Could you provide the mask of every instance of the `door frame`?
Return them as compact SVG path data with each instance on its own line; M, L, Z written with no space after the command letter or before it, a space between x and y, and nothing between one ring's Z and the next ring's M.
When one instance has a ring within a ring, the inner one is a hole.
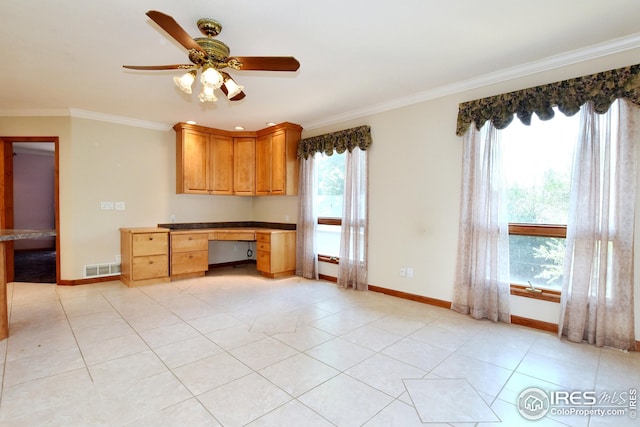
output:
M13 143L29 142L36 143L54 143L54 207L55 227L56 235L55 239L56 257L56 283L60 283L60 245L59 172L59 137L55 136L0 136L0 141L2 148L0 151L0 163L3 168L3 172L0 176L0 229L12 229L14 225L13 178ZM14 280L14 261L13 242L6 242L6 279L9 283Z

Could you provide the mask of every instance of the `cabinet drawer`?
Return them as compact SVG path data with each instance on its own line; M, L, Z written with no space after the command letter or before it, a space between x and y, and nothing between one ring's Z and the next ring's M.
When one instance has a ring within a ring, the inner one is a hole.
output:
M148 256L134 257L132 261L132 280L141 280L164 277L168 277L168 257L165 255L154 255Z
M252 231L216 231L216 240L242 241L252 241L256 240L255 233Z
M168 251L168 233L137 233L132 235L132 256L142 256L162 254L166 254Z
M194 252L184 252L172 254L171 269L171 275L208 271L208 251L196 251Z
M272 250L269 248L271 247L270 243L262 242L258 241L256 245L257 250L262 251L268 251Z
M202 234L175 234L171 236L171 248L172 254L176 252L182 252L197 251L208 250L208 234L200 233Z
M256 240L259 242L263 242L270 243L271 239L271 234L269 233L256 233Z
M258 271L270 273L271 271L271 253L266 251L257 251L256 258L256 268Z

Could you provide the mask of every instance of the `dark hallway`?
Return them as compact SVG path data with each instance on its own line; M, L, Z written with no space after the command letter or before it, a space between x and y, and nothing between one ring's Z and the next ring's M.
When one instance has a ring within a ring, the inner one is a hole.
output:
M14 252L14 282L56 283L56 254L55 250L23 250Z

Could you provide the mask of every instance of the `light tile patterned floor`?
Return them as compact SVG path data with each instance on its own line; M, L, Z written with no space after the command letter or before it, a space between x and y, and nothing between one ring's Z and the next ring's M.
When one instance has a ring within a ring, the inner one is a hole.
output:
M251 268L222 269L203 278L129 289L119 282L71 287L18 283L9 285L11 336L0 342L0 360L4 365L0 403L0 426L247 426L475 426L480 427L529 425L515 407L520 391L531 387L552 390L624 392L640 385L640 354L565 342L550 334L516 326L474 320L451 311L376 293L340 289L331 283L310 281L295 277L277 280L262 279ZM548 414L531 425L589 427L639 425L628 416L608 417Z

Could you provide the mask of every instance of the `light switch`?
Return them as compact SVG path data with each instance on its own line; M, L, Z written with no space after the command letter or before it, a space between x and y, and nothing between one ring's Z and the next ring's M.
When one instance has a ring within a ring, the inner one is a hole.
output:
M105 201L101 201L100 206L101 209L104 210L110 210L114 209L114 202Z

